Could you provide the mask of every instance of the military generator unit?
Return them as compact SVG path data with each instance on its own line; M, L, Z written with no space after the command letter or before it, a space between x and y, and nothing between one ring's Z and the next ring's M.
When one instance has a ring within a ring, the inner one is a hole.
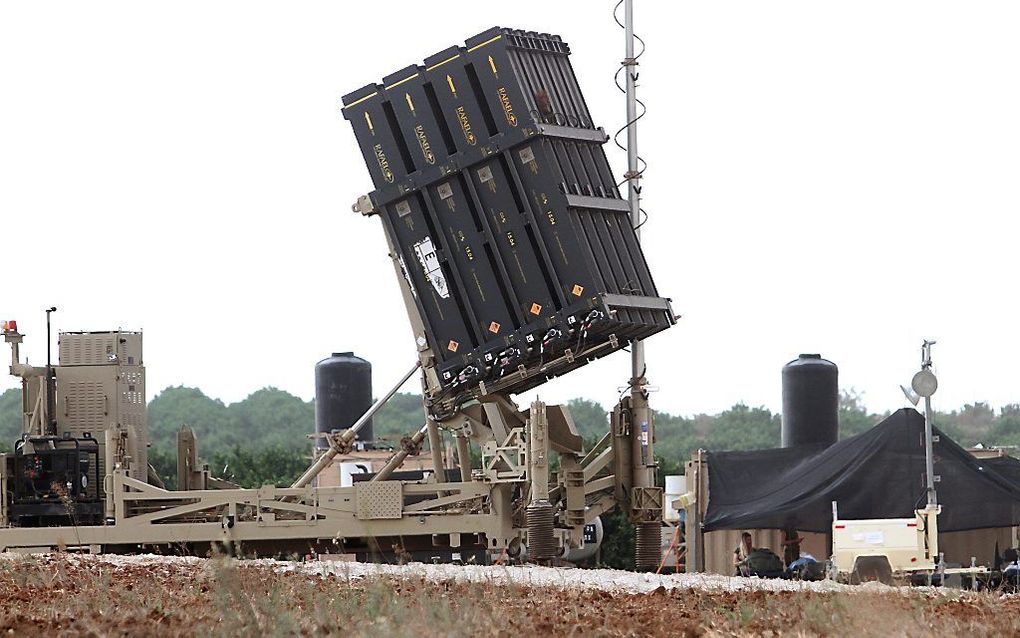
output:
M13 320L3 324L3 334L12 351L11 374L22 378L23 434L14 444L14 453L3 458L0 488L3 493L0 522L21 527L45 527L59 525L98 525L115 515L104 484L110 470L122 461L127 475L146 482L150 477L147 448L144 372L141 334L136 332L68 332L59 334L59 364L34 367L19 362L19 348L23 338Z
M133 332L61 332L58 364L35 368L19 361L23 336L12 321L2 331L12 350L11 373L23 379L24 433L0 465L0 550L44 550L202 552L217 544L243 554L320 553L367 559L403 557L484 562L498 557L552 560L590 544L598 516L619 505L637 526L637 566L654 569L660 558L662 491L655 483L654 430L642 360L636 353L627 392L612 413L611 427L594 446L585 446L565 408L536 401L522 410L512 397L630 345L640 353L640 341L675 324L670 302L658 293L634 229L638 206L636 153L631 154L629 200L622 199L602 146L609 138L593 121L569 60L570 47L557 36L495 27L343 97L343 115L351 124L376 189L353 205L356 213L379 218L410 320L415 356L406 375L362 414L320 409L313 463L290 487L242 488L211 476L199 462L195 435L184 427L179 435L178 490L167 490L148 466L142 334ZM373 415L404 383L420 374L424 421L410 424L401 444L351 481L325 481L322 473L353 453L367 454L363 441ZM431 471L402 471L407 460L420 458L426 438Z

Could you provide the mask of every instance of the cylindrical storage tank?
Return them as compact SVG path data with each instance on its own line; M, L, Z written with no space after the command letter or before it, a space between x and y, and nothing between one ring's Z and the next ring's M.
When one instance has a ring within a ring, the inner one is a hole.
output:
M673 506L673 502L687 492L685 475L667 475L665 478L665 501L663 504L663 519L668 522L679 522L680 518L680 513Z
M818 354L801 354L797 359L786 364L782 370L782 416L781 445L785 448L821 444L828 446L838 442L838 412L839 408L838 367Z
M317 434L350 428L373 404L371 363L349 352L344 353L333 353L330 357L318 362L315 367L315 423ZM370 420L358 431L356 440L368 442L374 440L372 420ZM317 445L321 448L329 447L325 438L318 438Z

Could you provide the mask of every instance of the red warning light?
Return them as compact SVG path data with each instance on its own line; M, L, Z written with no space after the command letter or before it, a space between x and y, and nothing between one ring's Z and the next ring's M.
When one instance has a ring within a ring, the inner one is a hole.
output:
M6 332L17 332L17 322L14 320L3 321L3 330Z

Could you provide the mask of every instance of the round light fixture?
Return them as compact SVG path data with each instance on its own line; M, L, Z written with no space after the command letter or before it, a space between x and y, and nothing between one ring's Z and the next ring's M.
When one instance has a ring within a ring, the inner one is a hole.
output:
M925 368L915 374L912 379L911 384L912 389L921 397L930 397L936 392L938 385L937 379L933 372L929 369Z

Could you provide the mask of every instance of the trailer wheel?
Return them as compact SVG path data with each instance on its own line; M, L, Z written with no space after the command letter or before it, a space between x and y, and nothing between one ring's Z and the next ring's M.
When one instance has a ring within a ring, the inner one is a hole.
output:
M888 560L885 556L864 556L856 559L850 580L851 584L860 584L866 582L877 581L887 585L892 585L893 581L892 570Z

